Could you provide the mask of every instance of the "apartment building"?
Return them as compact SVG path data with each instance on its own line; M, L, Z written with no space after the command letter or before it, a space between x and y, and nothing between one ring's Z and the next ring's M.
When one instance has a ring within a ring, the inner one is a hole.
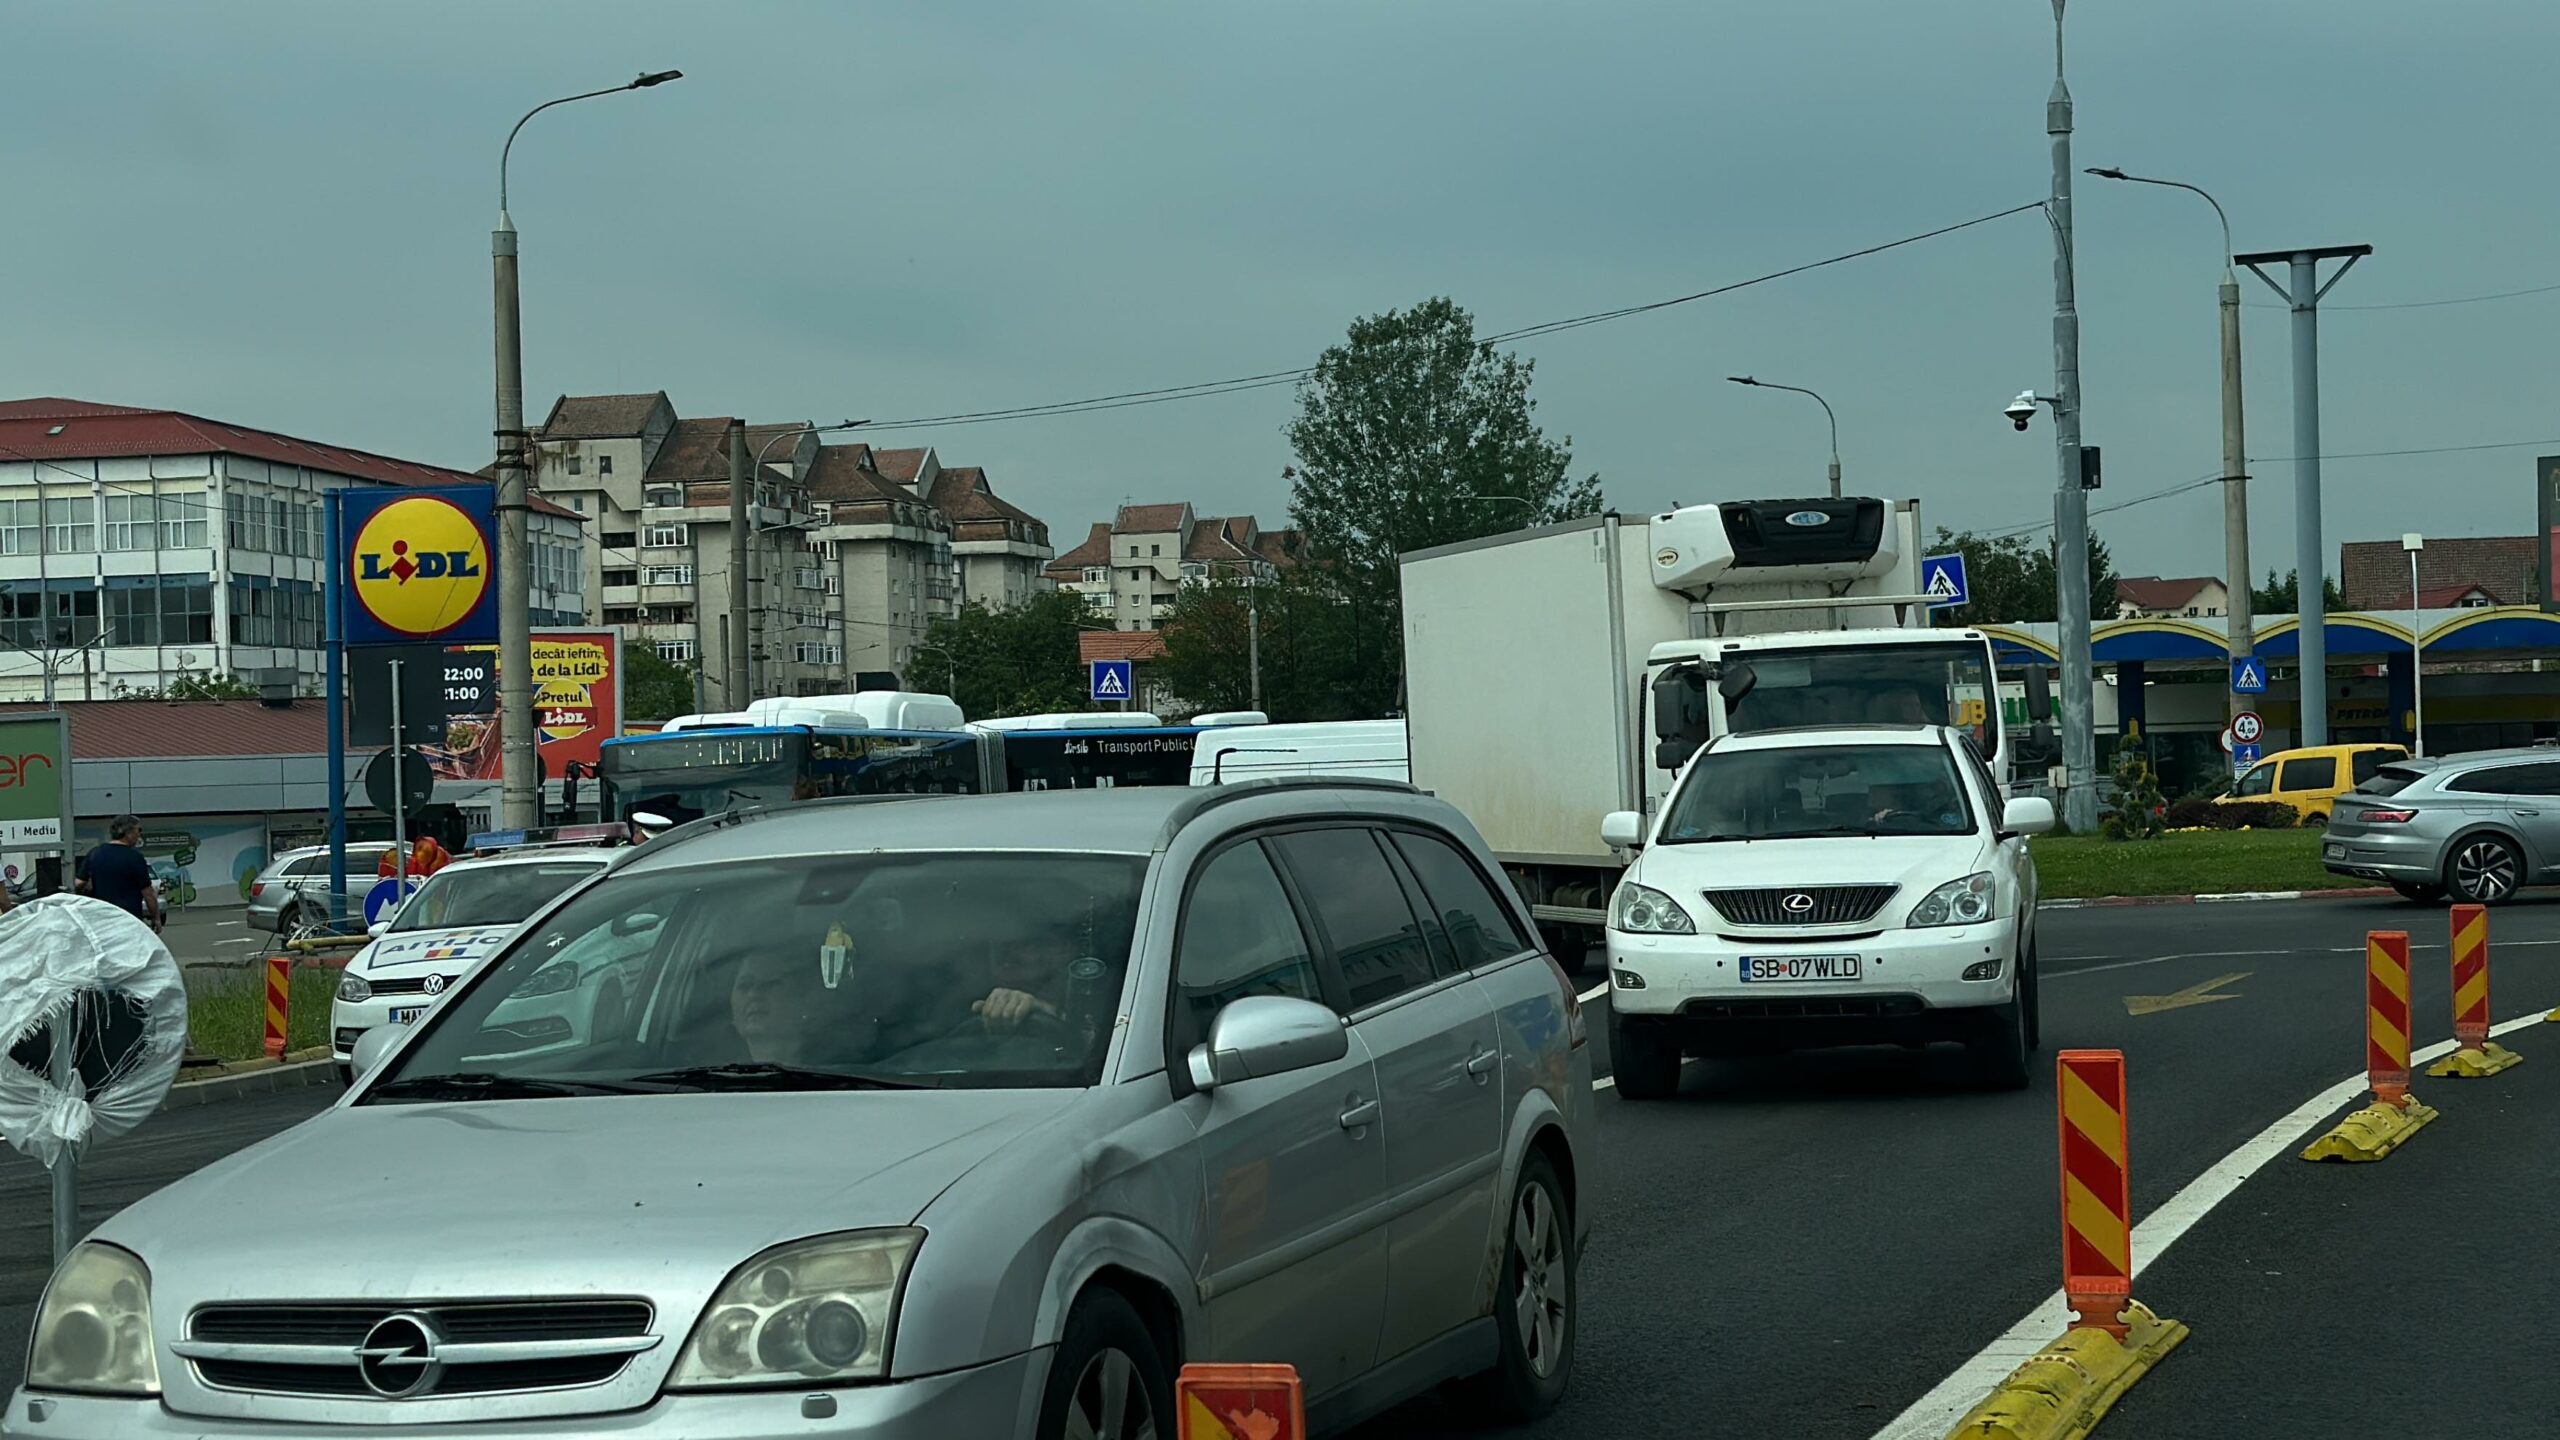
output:
M760 695L842 692L908 674L930 622L974 598L1001 607L1046 587L1044 568L1051 556L1045 524L997 496L979 468L944 469L931 448L880 451L864 444L827 444L804 424L744 425L728 417L681 418L663 392L641 395L563 396L535 438L537 491L596 520L595 620L619 625L670 660L697 665L702 704L720 709ZM730 647L729 436L738 428L752 469L747 695L726 695Z
M1120 631L1148 631L1169 616L1183 582L1238 578L1268 580L1304 555L1304 535L1295 529L1263 530L1252 516L1200 517L1188 502L1121 506L1110 523L1093 523L1085 541L1048 563L1047 574L1059 587L1084 595L1094 616Z
M323 684L324 495L348 487L448 487L487 484L485 477L170 410L43 398L0 402L0 700L107 699L199 677L277 678L301 694L318 694ZM537 502L531 521L534 568L529 583L536 625L577 625L587 614L592 559L589 527L568 508Z

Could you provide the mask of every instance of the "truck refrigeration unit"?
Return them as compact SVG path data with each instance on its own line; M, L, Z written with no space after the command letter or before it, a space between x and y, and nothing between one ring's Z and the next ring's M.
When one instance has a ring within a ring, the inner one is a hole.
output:
M1960 727L1995 778L2005 763L1993 648L1980 630L1932 627L1920 574L1918 502L1839 498L1695 504L1640 519L1606 514L1401 556L1411 781L1460 807L1473 820L1530 904L1556 956L1569 966L1598 949L1608 903L1626 858L1601 840L1601 818L1616 809L1655 812L1687 758L1716 735L1825 724L1908 721Z

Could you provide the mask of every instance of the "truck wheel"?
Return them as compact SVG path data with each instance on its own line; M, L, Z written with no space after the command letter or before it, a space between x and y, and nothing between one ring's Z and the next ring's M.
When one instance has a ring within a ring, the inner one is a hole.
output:
M1567 975L1578 976L1586 972L1595 955L1605 955L1605 946L1596 943L1582 930L1563 927L1550 927L1542 930L1541 936L1550 954Z
M1613 1013L1610 1020L1611 1065L1617 1091L1628 1100L1648 1100L1668 1097L1676 1093L1680 1080L1681 1052L1679 1044L1657 1026L1640 1022L1630 1023Z
M2019 994L2006 1004L1978 1011L1979 1032L1965 1044L1980 1081L1986 1088L2011 1091L2026 1089L2030 1082L2029 1034L2026 1007L2029 1000L2022 982Z

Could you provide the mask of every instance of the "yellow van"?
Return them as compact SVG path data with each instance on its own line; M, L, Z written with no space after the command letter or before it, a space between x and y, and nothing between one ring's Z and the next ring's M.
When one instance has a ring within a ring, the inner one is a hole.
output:
M2240 777L2230 793L2216 798L2216 804L2277 802L2292 806L2301 824L2327 824L2335 799L2374 776L2385 763L2407 758L2406 748L2390 744L2348 744L2287 750L2269 756Z

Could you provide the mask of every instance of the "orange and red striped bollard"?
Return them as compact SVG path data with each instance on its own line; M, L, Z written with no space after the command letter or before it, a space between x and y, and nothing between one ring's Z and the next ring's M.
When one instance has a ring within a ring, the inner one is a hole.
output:
M2131 1297L2131 1235L2125 1069L2123 1052L2110 1050L2064 1050L2056 1058L2065 1295L2079 1326L2102 1329L2121 1339L2128 1331L2120 1317Z
M289 1007L290 972L292 961L291 956L277 955L266 960L263 1050L268 1059L280 1061L285 1053Z
M2453 991L2453 1025L2457 1049L2428 1068L2428 1075L2452 1078L2477 1078L2493 1075L2520 1062L2522 1057L2489 1039L2491 1019L2489 996L2487 913L2481 905L2458 905L2451 909L2451 968Z
M2410 948L2406 932L2374 931L2367 934L2366 1017L2366 1049L2369 1085L2374 1103L2352 1113L2301 1153L2305 1160L2369 1161L2383 1159L2439 1113L2409 1093L2411 1059Z

